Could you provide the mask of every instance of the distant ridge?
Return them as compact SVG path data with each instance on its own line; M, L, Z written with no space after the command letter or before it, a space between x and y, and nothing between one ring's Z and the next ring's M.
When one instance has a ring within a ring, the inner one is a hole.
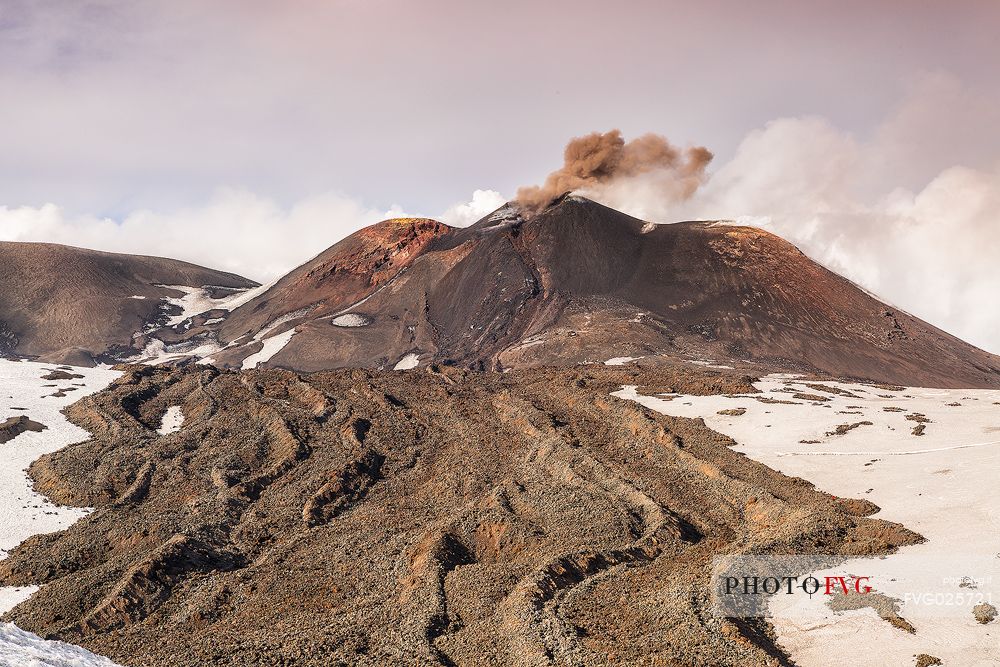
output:
M258 283L230 273L218 271L171 259L110 253L45 243L0 242L0 355L30 357L52 362L91 365L111 351L132 347L135 335L164 315L162 296L182 296L182 292L161 288L156 285L213 285L228 289L248 289Z

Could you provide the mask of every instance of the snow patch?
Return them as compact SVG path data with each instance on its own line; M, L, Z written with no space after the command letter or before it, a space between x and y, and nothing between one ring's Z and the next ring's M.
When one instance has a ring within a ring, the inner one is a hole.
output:
M223 310L232 311L249 302L268 291L277 283L277 279L270 282L251 289L241 291L223 298L215 302L215 308Z
M106 658L94 654L80 647L57 641L48 641L34 634L25 631L10 623L0 623L0 665L8 667L117 667L115 663Z
M169 407L163 416L161 421L161 425L156 431L161 435L168 435L180 431L185 419L181 406L174 406Z
M32 535L63 530L88 513L88 509L57 506L35 492L25 471L32 462L41 456L85 440L90 436L86 431L70 423L61 412L70 403L102 389L120 376L120 372L99 368L74 368L72 372L85 376L75 383L77 390L62 397L53 395L48 381L41 378L53 369L46 363L0 361L0 422L11 416L23 414L48 427L41 432L27 431L3 444L3 461L0 467L0 559L6 558L10 550ZM10 624L0 622L0 666L49 666L112 667L113 663L79 648L57 642L45 641ZM0 587L0 615L26 599L38 589L32 586Z
M169 346L159 339L151 338L140 354L121 360L125 363L132 363L150 365L157 365L193 357L201 359L223 349L218 343L211 341L200 344L189 342L185 342Z
M772 226L772 218L769 216L740 216L735 219L728 219L708 221L710 227L750 227L763 228Z
M711 360L702 360L690 359L686 362L696 365L703 366L708 368L719 369L727 369L731 370L735 367L728 365L719 364Z
M393 370L409 370L417 367L419 363L419 358L417 354L413 353L409 353L402 358L393 368Z
M170 316L165 326L176 326L197 315L213 310L221 310L232 311L270 289L276 283L272 282L252 289L236 289L234 293L218 299L211 296L211 289L231 289L212 285L199 287L178 285L156 285L156 287L178 291L184 294L180 297L161 297L162 301L180 308L182 312L178 315ZM132 298L146 298L136 296Z
M615 357L605 361L604 364L608 366L621 366L634 361L641 359L643 357Z
M254 341L259 341L265 339L270 332L284 324L303 317L309 313L313 308L310 306L283 315L269 323L254 336Z
M362 327L370 324L371 320L365 316L354 313L349 313L336 316L330 321L334 326L343 327Z
M182 297L161 297L164 302L181 308L182 313L169 317L166 326L172 327L182 323L194 316L213 309L216 301L209 296L209 291L202 287L194 287L175 285L158 285L158 287L184 292Z
M263 341L263 346L260 351L247 357L243 360L242 367L243 370L254 369L260 364L268 361L285 347L291 339L298 331L293 328L287 331L265 339Z
M899 614L916 629L916 634L899 631L868 610L833 612L824 597L774 596L770 606L779 643L801 667L908 665L915 654L926 653L939 657L946 665L1000 665L1000 649L993 626L976 623L970 605L944 601L1000 598L1000 494L996 494L996 472L1000 467L1000 442L994 434L1000 425L1000 390L906 388L898 393L856 383L803 381L790 376L770 376L754 385L762 394L729 396L642 396L631 385L613 394L668 415L704 419L707 426L736 440L734 449L787 475L804 478L835 497L867 499L882 508L875 518L900 523L928 538L925 543L902 548L898 554L881 558L849 560L837 569L870 576L874 590L901 601ZM822 394L828 401L795 401L793 393ZM961 586L964 576L980 581L976 590ZM914 433L920 418L928 419L921 436ZM870 421L859 428L836 428ZM738 407L740 414L718 414Z

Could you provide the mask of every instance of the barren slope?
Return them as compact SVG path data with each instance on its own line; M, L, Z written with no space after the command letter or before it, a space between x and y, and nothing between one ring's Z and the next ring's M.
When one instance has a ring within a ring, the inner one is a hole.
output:
M162 295L180 296L179 292L161 289L155 285L216 286L234 288L248 288L257 284L233 274L221 272L174 260L152 257L115 254L51 244L0 242L0 354L16 354L87 365L110 348L132 345L132 335L159 316Z
M648 391L746 391L748 379L702 372L590 368L496 373L440 369L393 373L350 370L300 377L286 371L138 370L69 409L71 418L94 432L94 439L44 458L31 468L39 489L60 501L98 507L66 532L32 538L0 563L0 584L44 583L41 590L7 616L25 629L79 643L129 665L456 665L635 664L750 666L787 664L763 625L735 624L708 613L707 568L713 554L755 550L763 552L878 554L919 538L898 526L863 517L877 509L864 501L831 498L731 451L729 440L707 430L701 422L665 417L607 394L623 384L638 384ZM180 406L185 419L179 432L160 437L155 430L170 406Z
M950 387L1000 387L1000 360L878 300L845 279L812 262L788 242L759 229L703 222L651 225L585 199L568 195L526 221L513 206L505 207L468 229L455 229L427 220L392 220L361 231L285 277L274 288L238 309L217 329L221 342L233 344L214 359L220 365L239 366L244 359L262 349L265 338L286 332L293 337L266 361L269 366L311 371L342 367L389 368L411 354L423 363L438 362L476 368L507 368L572 364L628 356L710 359L755 370L793 370L914 385Z

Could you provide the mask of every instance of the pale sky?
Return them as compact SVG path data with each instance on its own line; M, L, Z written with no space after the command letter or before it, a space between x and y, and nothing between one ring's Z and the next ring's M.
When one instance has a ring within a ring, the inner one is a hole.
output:
M291 267L355 229L396 211L437 215L483 191L469 216L558 167L567 138L619 127L627 137L654 131L681 145L702 144L717 153L707 188L686 211L663 210L646 201L614 203L665 222L678 215L762 218L806 251L909 310L998 352L1000 308L963 316L971 290L1000 289L1000 271L991 269L1000 225L986 207L1000 189L1000 148L1000 2L896 0L649 1L237 0L62 1L0 0L0 239L45 240L177 256L265 279ZM929 280L872 268L865 232L908 225L971 237L961 248L938 245L933 263L911 247L886 267L931 266L950 287L926 304ZM964 181L944 189L963 198L929 208L927 192L955 167L968 170ZM980 183L978 209L969 211L968 178ZM227 244L236 229L249 237Z
M507 193L544 175L570 136L619 126L626 134L657 132L679 143L703 143L725 160L748 132L775 118L816 114L860 136L871 133L918 78L935 71L949 72L968 86L995 89L1000 59L1000 3L989 0L943 3L917 0L637 2L552 1L272 0L155 1L0 0L0 202L9 206L56 203L74 212L120 215L141 207L171 208L202 203L217 186L242 187L285 203L334 189L375 205L438 211L484 187ZM996 157L1000 132L965 138L950 156L933 136L932 174L950 159Z

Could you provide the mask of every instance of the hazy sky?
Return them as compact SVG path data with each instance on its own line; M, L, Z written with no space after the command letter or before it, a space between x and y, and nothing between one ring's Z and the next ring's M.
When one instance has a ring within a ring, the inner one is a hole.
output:
M679 143L705 143L724 161L748 132L777 117L820 114L845 130L868 135L919 78L934 70L953 73L967 85L996 87L1000 54L1000 4L994 1L678 2L326 0L0 1L0 202L9 206L57 203L75 212L120 215L140 207L174 207L201 203L219 186L236 186L288 203L332 189L358 197L372 206L438 211L484 186L506 193L545 174L571 135L620 126L626 135L656 131ZM936 145L927 162L952 159ZM987 139L995 149L1000 132Z
M480 190L512 195L518 186L538 182L559 162L568 137L618 127L628 136L660 132L679 145L703 144L717 153L706 195L692 208L675 212L640 202L633 208L650 215L775 216L771 223L816 256L920 315L920 282L844 261L871 222L901 214L899 196L914 203L952 167L985 177L988 200L1000 160L1000 1L934 2L907 0L635 2L343 0L0 1L0 238L41 239L181 256L266 279L327 246L351 230L395 210L438 215ZM1000 312L972 325L953 311L967 294L956 282L935 304L934 322L1000 352ZM946 205L921 223L991 237L1000 230L997 220L981 210L954 223ZM968 263L958 254L972 251L983 273L966 277L980 288L992 286L982 243L956 251L942 246L943 270ZM499 195L481 194L468 216L501 200ZM898 266L923 259L902 249ZM222 248L235 229L249 236ZM214 244L216 254L184 246ZM826 217L817 219L798 222L807 210Z

